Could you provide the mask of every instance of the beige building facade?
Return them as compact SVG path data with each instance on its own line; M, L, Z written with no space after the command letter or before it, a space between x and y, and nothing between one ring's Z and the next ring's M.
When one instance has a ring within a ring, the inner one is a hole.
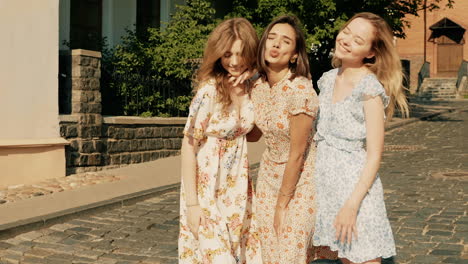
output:
M61 138L59 133L58 96L58 18L59 0L38 1L34 0L0 0L0 30L2 37L0 44L0 117L0 187L29 183L45 179L65 176L65 146L68 142Z
M68 116L77 118L73 112L60 110L59 97L64 88L58 86L64 78L73 78L73 72L65 74L59 70L59 62L61 53L86 57L89 52L100 51L101 41L105 39L109 47L119 44L128 29L162 26L170 19L170 14L174 12L177 4L185 4L184 0L51 0L44 1L29 0L0 0L0 30L2 37L0 44L0 122L0 189L10 186L33 183L51 178L65 177L67 163L65 147L71 143L60 136L60 120ZM65 96L66 101L80 99ZM87 132L83 125L78 134Z

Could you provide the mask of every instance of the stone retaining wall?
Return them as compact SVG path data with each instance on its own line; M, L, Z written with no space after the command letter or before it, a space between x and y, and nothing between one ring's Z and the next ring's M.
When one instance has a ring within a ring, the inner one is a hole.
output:
M457 88L457 98L460 99L467 99L468 97L468 76L463 76L460 82L458 87Z
M60 132L62 137L69 141L70 145L66 147L66 162L67 174L79 173L117 167L128 164L144 162L179 154L182 138L182 132L187 118L152 118L130 117L102 117L102 109L100 88L101 66L101 56L99 52L78 49L61 53L61 84L60 97L61 101Z
M424 57L419 55L416 55L412 56L408 55L406 56L402 56L401 59L408 60L410 61L409 70L409 79L408 81L410 85L407 87L409 90L410 94L415 94L417 93L418 85L418 74L424 62Z
M80 137L78 132L80 115L62 115L60 118L60 128L61 136L68 140L70 144L66 149L66 154L67 174L77 173L112 168L134 163L145 162L179 154L182 140L182 133L186 118L150 118L128 117L104 117L103 120L101 130L93 132L96 137Z

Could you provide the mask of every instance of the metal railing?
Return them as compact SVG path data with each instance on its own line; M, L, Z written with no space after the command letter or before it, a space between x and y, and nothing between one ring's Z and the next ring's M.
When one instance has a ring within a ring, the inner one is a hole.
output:
M102 111L103 115L123 115L138 116L146 112L150 112L157 115L163 114L165 116L186 116L188 113L188 107L187 96L191 96L192 92L192 86L191 81L172 80L168 79L158 78L154 75L129 73L117 74L102 67L101 83L102 103L103 108ZM180 107L181 103L187 105L187 107ZM179 98L183 98L183 103Z
M430 63L426 61L425 61L421 67L420 71L418 73L418 85L417 92L421 92L419 90L422 84L424 79L430 77Z

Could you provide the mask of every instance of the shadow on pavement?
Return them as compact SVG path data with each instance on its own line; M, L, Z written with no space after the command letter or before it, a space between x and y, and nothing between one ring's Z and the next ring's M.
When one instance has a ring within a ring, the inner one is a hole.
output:
M441 115L439 116L435 116L437 117L429 118L422 121L431 122L463 122L463 120L449 118Z
M339 260L329 260L323 259L325 260L316 260L311 262L310 264L341 264L343 263ZM381 264L396 264L393 257L389 258L383 259L382 260Z

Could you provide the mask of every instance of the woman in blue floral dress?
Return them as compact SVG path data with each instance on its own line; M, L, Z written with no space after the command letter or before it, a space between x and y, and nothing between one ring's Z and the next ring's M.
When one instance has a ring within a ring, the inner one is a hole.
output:
M407 116L408 108L402 85L402 73L400 61L393 44L393 35L391 29L383 19L373 13L359 13L346 23L337 36L333 61L334 69L324 74L317 83L320 90L317 131L314 138L317 145L317 157L315 171L318 209L313 240L314 246L329 246L331 250L338 251L339 258L345 263L380 263L382 257L387 258L396 254L394 240L390 224L386 214L382 185L378 173L384 142L384 128L385 116L391 118L396 105Z

